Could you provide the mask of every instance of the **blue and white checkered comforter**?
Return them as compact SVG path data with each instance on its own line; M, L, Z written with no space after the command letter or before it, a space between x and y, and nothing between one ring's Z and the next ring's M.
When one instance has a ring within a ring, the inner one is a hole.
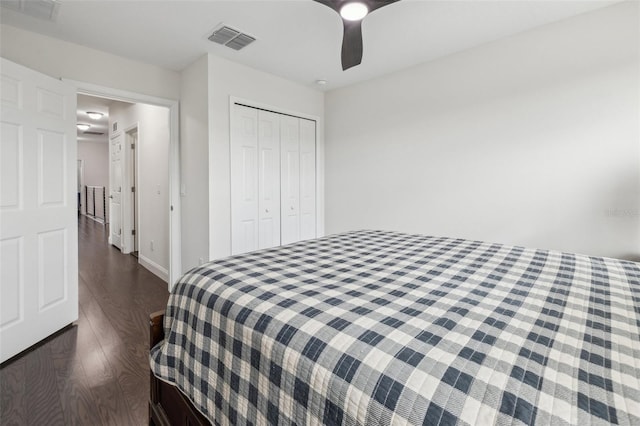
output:
M640 267L637 263L457 239L439 238L378 231L358 231L212 261L185 274L170 297L165 318L165 340L151 351L151 369L159 378L178 386L214 424L350 425L557 424L605 424L640 425Z

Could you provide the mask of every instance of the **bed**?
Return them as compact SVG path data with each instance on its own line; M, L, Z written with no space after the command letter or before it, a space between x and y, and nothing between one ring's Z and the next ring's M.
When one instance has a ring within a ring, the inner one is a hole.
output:
M163 317L155 317L156 342L150 353L152 392L150 407L150 423L208 424L352 425L597 424L640 425L640 265L633 262L459 239L376 231L355 231L225 258L191 270L176 284Z

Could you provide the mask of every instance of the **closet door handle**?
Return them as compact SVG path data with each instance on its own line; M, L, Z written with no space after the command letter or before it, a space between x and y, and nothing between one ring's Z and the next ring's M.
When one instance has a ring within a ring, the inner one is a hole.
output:
M289 208L292 210L294 210L294 207L292 206Z
M265 209L265 213L269 213L269 209Z

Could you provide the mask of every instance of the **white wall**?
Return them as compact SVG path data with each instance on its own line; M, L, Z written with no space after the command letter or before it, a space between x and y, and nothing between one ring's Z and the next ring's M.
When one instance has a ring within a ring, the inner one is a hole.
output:
M180 93L179 74L159 67L135 61L87 47L27 31L3 24L0 28L0 56L56 78L63 78L159 97L178 100Z
M107 198L109 194L109 159L108 144L106 138L104 142L83 141L79 141L77 152L78 160L83 160L83 186L81 195L82 197L82 213L86 214L87 203L85 199L85 191L84 186L104 186ZM102 213L103 209L102 205L103 201L101 198L96 198L96 212ZM91 193L89 193L89 199L92 203Z
M625 258L640 258L640 88L638 2L620 4L546 26L374 80L326 94L326 226L329 233L352 229L377 228L467 238Z
M209 142L208 111L208 59L206 54L181 72L180 150L181 170L182 242L182 267L184 272L199 264L201 259L204 261L209 259L209 223L208 146Z
M109 126L112 130L114 121L118 123L119 132L126 132L132 127L137 125L138 132L137 153L137 176L138 180L136 190L138 194L138 228L136 232L138 240L139 260L142 265L167 281L167 276L169 265L169 188L168 177L169 155L169 108L143 104L134 104L123 106L119 104L110 106ZM127 146L125 155L131 153Z
M230 209L230 172L229 168L230 130L230 96L237 97L267 105L282 110L315 116L319 118L318 126L322 130L324 119L324 94L320 91L291 82L276 76L234 63L219 57L209 55L209 216L209 258L214 259L230 255L230 230L231 226ZM321 169L323 158L322 148L324 136L321 132L317 145L320 149L318 161ZM323 196L323 191L319 190L319 197Z

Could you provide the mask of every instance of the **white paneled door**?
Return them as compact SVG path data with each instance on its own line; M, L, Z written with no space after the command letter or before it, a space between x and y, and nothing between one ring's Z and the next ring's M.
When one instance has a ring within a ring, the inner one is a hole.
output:
M76 93L72 86L4 59L0 58L0 94L2 105L0 121L1 130L0 155L0 363L6 360L76 320L78 316L78 300L76 160Z
M316 238L316 230L316 129L316 125L315 121L301 119L300 122L300 229L300 240Z
M233 217L232 226L232 254L244 253L257 249L259 244L258 223L258 110L239 105L234 105L234 121L232 125L232 134L230 155L231 159L231 208Z
M124 153L123 144L124 136L119 133L110 140L109 153L110 161L109 168L110 184L109 207L109 217L110 221L109 226L110 233L109 242L113 245L122 250L122 197L123 175L123 157Z
M281 244L287 244L301 240L300 239L300 146L299 119L295 117L281 115L280 120L281 141L280 139L281 158Z
M258 141L259 159L258 172L259 176L258 183L258 190L259 204L258 208L259 224L259 234L258 249L267 248L280 245L280 115L272 112L260 110L258 114L259 123L258 132Z

